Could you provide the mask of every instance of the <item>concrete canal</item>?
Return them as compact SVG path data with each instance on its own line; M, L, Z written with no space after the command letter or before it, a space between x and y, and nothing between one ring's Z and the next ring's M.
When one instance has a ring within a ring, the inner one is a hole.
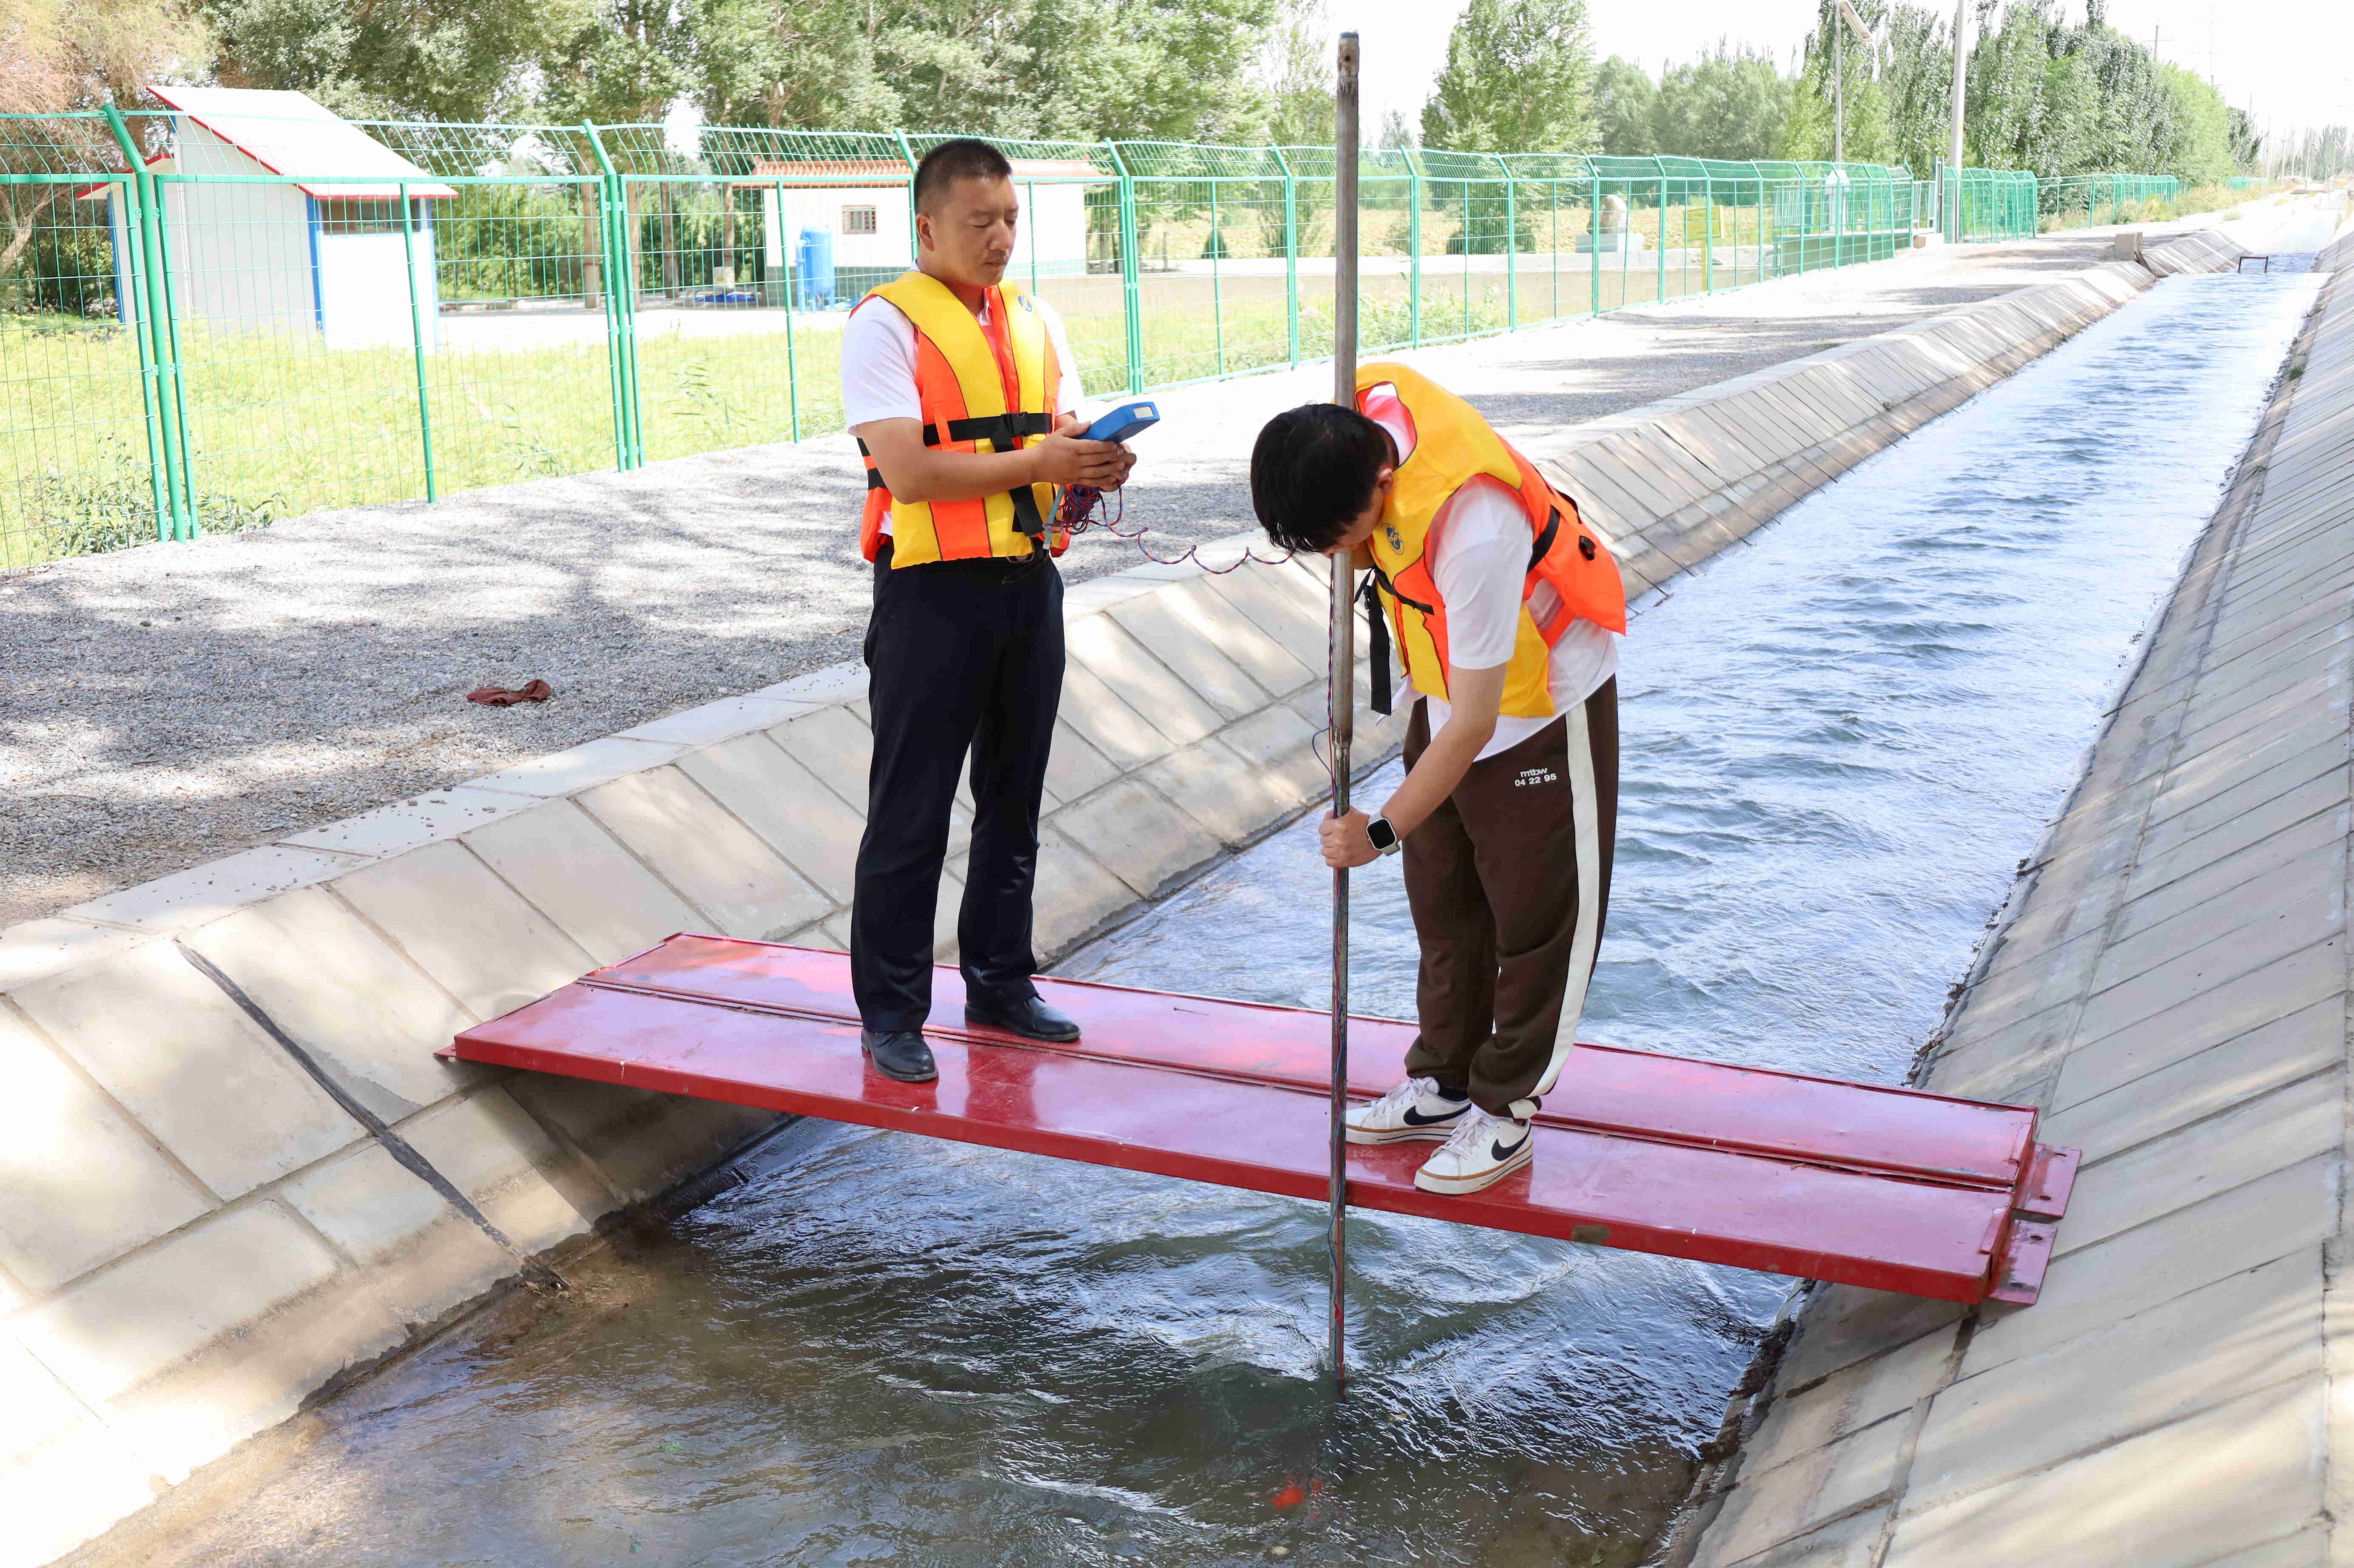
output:
M372 1565L514 1563L1638 1564L1650 1553L1788 1281L1387 1215L1356 1222L1355 1387L1336 1415L1313 1383L1324 1281L1320 1211L1291 1202L807 1121L737 1162L740 1185L578 1267L567 1298L516 1298L228 1459L71 1562ZM2169 279L1989 392L1854 470L1639 613L1624 653L1625 763L1617 897L1585 1033L1625 1045L1888 1083L1903 1080L2016 868L2070 787L2138 637L2222 492L2317 284L2274 272ZM1063 972L1150 987L1318 1005L1324 987L1324 877L1297 828L1227 862L1062 965ZM1362 1011L1411 1014L1414 943L1393 869L1357 877L1355 996Z

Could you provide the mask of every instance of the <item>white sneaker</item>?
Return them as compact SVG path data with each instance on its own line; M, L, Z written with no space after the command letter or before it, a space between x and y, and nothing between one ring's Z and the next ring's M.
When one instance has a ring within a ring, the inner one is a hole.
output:
M1415 1184L1423 1191L1458 1195L1479 1192L1533 1161L1533 1127L1531 1121L1494 1117L1474 1106L1444 1143L1417 1171Z
M1377 1099L1345 1113L1346 1139L1352 1144L1376 1145L1413 1139L1445 1139L1474 1110L1469 1099L1448 1099L1441 1096L1435 1078L1410 1077Z

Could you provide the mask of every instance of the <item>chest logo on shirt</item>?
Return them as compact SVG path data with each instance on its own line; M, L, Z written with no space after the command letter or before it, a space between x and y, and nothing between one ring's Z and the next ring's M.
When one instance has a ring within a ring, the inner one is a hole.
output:
M1399 529L1394 524L1385 524L1386 540L1393 553L1404 555L1404 540Z
M1034 313L1035 306L1033 298L1025 292L1016 296L1021 308L1026 313Z
M1551 768L1539 766L1522 769L1514 779L1514 787L1519 788L1533 787L1558 781L1559 775Z

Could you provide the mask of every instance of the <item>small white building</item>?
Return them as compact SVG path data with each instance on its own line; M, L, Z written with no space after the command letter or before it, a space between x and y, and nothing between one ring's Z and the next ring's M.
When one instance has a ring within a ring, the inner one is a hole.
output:
M768 303L783 304L788 265L795 270L801 305L854 305L868 289L912 267L915 250L910 200L911 175L904 163L875 160L763 160L734 184L760 193ZM1083 161L1013 159L1013 179L1023 205L1015 254L1007 274L1023 284L1033 276L1066 276L1087 271L1089 188L1109 189L1110 179ZM800 276L804 237L814 229L827 237L833 273L831 289L812 289L817 280Z
M298 91L171 87L147 90L174 112L170 145L148 164L157 175L217 178L159 181L174 318L220 333L317 335L334 349L410 345L419 326L425 348L436 346L439 307L432 203L455 199L455 190ZM138 242L111 182L82 194L111 204L121 314L133 320L138 301L130 281L132 248Z

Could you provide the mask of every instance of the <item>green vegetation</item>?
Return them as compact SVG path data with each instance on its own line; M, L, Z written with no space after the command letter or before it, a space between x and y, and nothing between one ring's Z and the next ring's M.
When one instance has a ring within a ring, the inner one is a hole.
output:
M1973 166L2031 169L2045 180L2117 169L2172 175L2192 185L2253 170L2258 143L2244 114L2227 108L2210 83L2157 59L2146 47L2106 25L2105 0L2091 0L2085 21L2073 24L2049 6L2012 3L1996 18L1986 9L1967 62L1965 116L1967 160ZM1876 82L1868 53L1850 37L1841 52L1847 116L1846 146L1850 158L1904 164L1922 174L1947 149L1952 61L1951 14L1940 8L1882 0L1854 0L1867 25L1890 28L1890 45ZM1826 158L1832 145L1834 0L1823 0L1781 140L1784 157Z
M328 350L314 338L219 333L183 323L180 354L199 527L226 533L319 510L424 497L425 462L414 358L406 348ZM133 341L121 326L54 313L0 317L0 570L154 539L148 432ZM574 345L444 349L425 362L439 493L613 468L610 370L602 339ZM801 328L789 353L782 329L690 336L642 318L636 361L647 459L675 457L840 430L838 332ZM1142 316L1146 384L1159 387L1290 364L1287 302L1280 291L1147 308ZM1617 306L1655 298L1659 281L1656 255L1606 260L1598 287L1581 263L1529 260L1520 270L1521 323ZM1428 344L1500 332L1511 324L1510 295L1499 272L1456 273L1431 256L1423 275L1418 341ZM1064 313L1089 395L1115 395L1129 387L1127 333L1119 312L1088 308L1078 295ZM1416 341L1416 313L1404 277L1368 278L1360 326L1363 352L1384 353ZM1309 293L1299 309L1299 356L1312 360L1332 352L1331 302ZM1746 269L1761 268L1756 207L1716 209L1719 244L1739 244ZM1683 249L1666 270L1668 295L1699 291L1705 277L1695 250ZM1671 206L1663 228L1679 247L1698 244L1702 210ZM1634 216L1655 240L1663 217L1655 207ZM1751 281L1727 256L1717 286ZM1583 207L1558 214L1566 235L1584 229ZM1829 253L1815 249L1806 264L1828 265Z
M1469 153L1581 153L1592 146L1592 56L1585 0L1470 0L1450 34L1446 60L1421 116L1425 144Z

